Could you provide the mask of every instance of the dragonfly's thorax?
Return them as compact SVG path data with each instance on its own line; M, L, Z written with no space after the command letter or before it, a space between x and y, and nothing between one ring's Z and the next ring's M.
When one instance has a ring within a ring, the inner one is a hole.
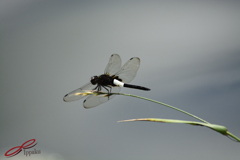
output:
M93 85L97 84L103 86L114 85L113 82L113 78L111 76L104 74L103 74L99 76L94 76L91 78L91 82Z

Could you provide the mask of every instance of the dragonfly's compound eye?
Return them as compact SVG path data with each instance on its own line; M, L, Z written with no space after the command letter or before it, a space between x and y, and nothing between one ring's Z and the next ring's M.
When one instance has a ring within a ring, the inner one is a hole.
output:
M93 85L95 85L97 82L98 76L94 76L90 78L92 79L90 80Z

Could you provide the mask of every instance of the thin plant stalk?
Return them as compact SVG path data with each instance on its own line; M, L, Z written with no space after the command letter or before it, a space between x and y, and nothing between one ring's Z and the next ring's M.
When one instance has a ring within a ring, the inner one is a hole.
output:
M210 124L210 123L196 116L185 111L180 109L164 103L147 98L135 95L128 94L122 93L111 93L97 92L96 91L92 92L91 91L84 94L86 95L84 96L88 95L93 94L97 95L104 94L107 96L114 95L120 95L133 97L142 99L153 102L159 104L160 104L173 109L188 115L205 123L206 125L204 126L208 126L208 127L213 129L220 133L221 133L226 136L233 138L236 142L240 142L240 139L231 133L227 131L227 129L223 132L219 130L218 129L219 126L222 130L222 128L226 128L227 127L216 125ZM135 120L122 120L125 121L138 121L141 119L137 119ZM149 119L149 121L159 121L159 119L153 120L154 119ZM197 122L196 122L192 122L190 123L201 124ZM175 122L178 121L177 119ZM211 127L214 126L216 127ZM165 120L166 122L166 119ZM186 124L186 121L185 122Z
M135 95L128 94L122 93L111 93L114 94L128 96L129 96L142 99L150 101L156 103L160 104L173 109L181 112L195 118L196 119L197 119L205 123L211 124L210 123L196 116L185 111L180 109L164 103L157 101L147 98Z

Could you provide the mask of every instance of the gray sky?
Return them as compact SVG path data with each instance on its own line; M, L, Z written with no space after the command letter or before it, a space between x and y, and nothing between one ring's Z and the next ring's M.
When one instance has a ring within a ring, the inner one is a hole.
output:
M107 64L111 54L116 53L121 56L123 64L132 57L140 57L141 65L136 77L131 83L151 88L150 92L122 88L121 92L143 96L169 104L194 114L212 123L226 126L230 132L240 137L240 105L240 13L238 1L114 1L66 1L28 0L14 1L2 0L0 7L0 32L1 36L0 59L1 86L0 117L0 158L3 159L6 151L13 147L22 145L26 141L34 138L38 143L34 148L41 150L41 154L26 157L21 153L10 159L87 159L121 160L126 159L136 160L155 159L177 159L181 160L192 159L196 160L209 159L236 159L240 157L239 144L207 128L176 124L166 124L142 122L116 123L120 120L136 118L166 118L188 120L194 119L170 109L150 102L128 97L118 96L106 103L91 109L84 109L82 103L84 99L79 101L66 103L62 99L65 94L80 87L89 81L91 76L102 74Z

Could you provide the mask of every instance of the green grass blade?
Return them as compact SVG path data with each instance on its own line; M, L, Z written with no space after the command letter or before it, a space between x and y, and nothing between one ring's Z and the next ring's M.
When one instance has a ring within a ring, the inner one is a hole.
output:
M165 119L149 118L141 118L139 119L132 119L119 121L117 122L122 122L139 121L150 121L154 122L169 123L177 123L186 124L195 125L204 126L214 130L224 135L228 135L227 129L226 127L214 124L205 123L192 121L177 120L173 119Z

